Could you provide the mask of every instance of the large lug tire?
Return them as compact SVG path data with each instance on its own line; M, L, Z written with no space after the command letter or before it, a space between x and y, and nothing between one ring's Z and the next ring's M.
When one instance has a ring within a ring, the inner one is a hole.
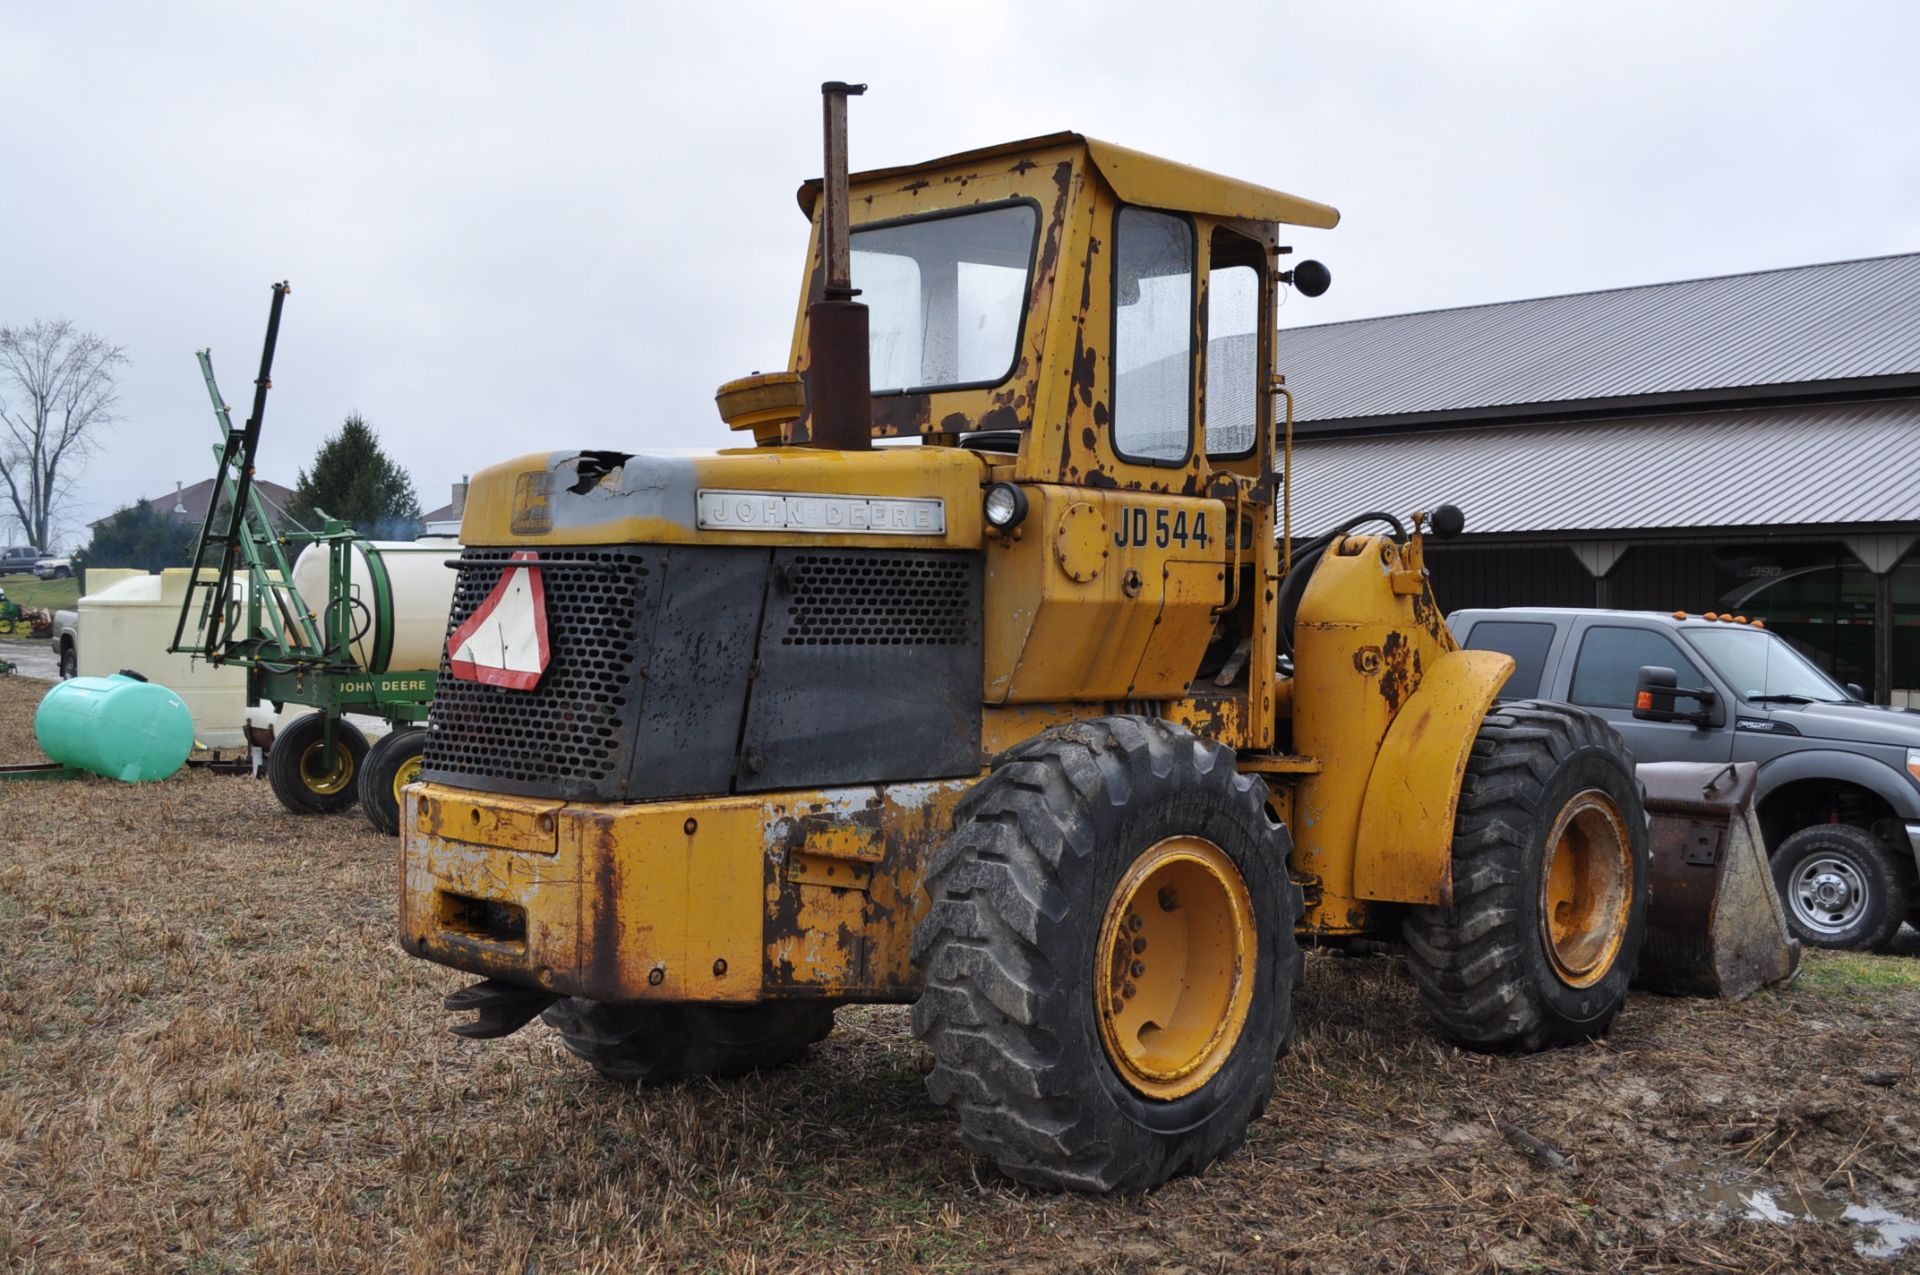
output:
M371 825L386 835L397 835L399 831L402 789L420 777L427 730L419 727L403 727L394 730L373 744L367 753L359 778L359 802Z
M1501 706L1487 717L1472 748L1462 783L1453 841L1451 904L1413 907L1404 926L1411 970L1421 997L1441 1034L1469 1049L1534 1052L1605 1035L1625 998L1644 936L1649 886L1649 835L1641 791L1630 755L1615 730L1594 714L1560 703L1530 701Z
M62 642L58 659L58 672L60 679L65 680L77 677L77 650L70 642Z
M651 1086L698 1078L728 1078L783 1065L804 1055L810 1045L824 1038L833 1027L834 1005L825 1002L783 1001L738 1006L665 1004L610 1004L575 998L561 1000L542 1013L542 1020L561 1034L565 1047L613 1082Z
M926 879L932 905L914 935L914 956L926 980L912 1022L934 1057L928 1093L958 1116L962 1140L1012 1178L1038 1187L1102 1192L1147 1190L1181 1173L1197 1172L1236 1149L1272 1094L1274 1061L1290 1045L1301 897L1289 874L1290 838L1269 812L1265 783L1236 771L1233 752L1160 720L1117 716L1058 727L1005 752L956 810L954 829L930 861Z
M1848 824L1816 824L1785 837L1771 856L1773 878L1779 891L1790 932L1808 946L1848 950L1880 949L1890 945L1909 907L1912 868L1896 860L1869 830Z
M265 765L271 787L285 808L297 814L329 814L349 810L359 799L357 781L369 749L363 733L343 719L334 723L335 746L331 766L325 762L323 715L314 712L295 719L276 735Z

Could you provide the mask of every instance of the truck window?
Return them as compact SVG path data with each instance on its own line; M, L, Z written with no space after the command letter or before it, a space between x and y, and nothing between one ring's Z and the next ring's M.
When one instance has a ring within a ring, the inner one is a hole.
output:
M1502 699L1523 699L1539 695L1547 656L1555 634L1555 625L1546 622L1482 621L1472 629L1466 644L1468 648L1503 653L1515 659L1516 668L1500 692Z
M1179 216L1130 207L1119 210L1116 223L1112 430L1113 448L1126 460L1184 464L1190 452L1193 399L1195 232L1190 222Z
M1632 709L1635 699L1638 669L1643 666L1660 666L1673 668L1682 687L1700 687L1706 683L1702 674L1671 640L1661 633L1643 629L1605 626L1589 629L1582 642L1575 666L1569 698L1573 703L1590 707Z

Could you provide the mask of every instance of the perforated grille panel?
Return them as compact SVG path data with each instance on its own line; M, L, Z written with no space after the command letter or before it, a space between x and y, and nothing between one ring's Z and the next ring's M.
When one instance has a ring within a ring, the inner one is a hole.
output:
M783 568L786 623L781 643L787 646L947 646L969 642L974 623L971 560L953 555L856 553L798 555Z
M443 656L423 765L428 777L457 783L481 780L499 790L573 797L603 796L625 780L637 706L634 666L644 640L637 621L653 614L648 602L657 574L643 550L615 548L541 548L538 553L545 596L551 661L538 686L530 691L487 686L453 677ZM499 581L513 549L466 548L450 615L449 634L473 614Z

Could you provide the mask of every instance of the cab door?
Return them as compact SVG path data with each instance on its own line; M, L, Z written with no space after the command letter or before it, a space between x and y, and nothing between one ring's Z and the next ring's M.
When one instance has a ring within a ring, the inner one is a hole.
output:
M1689 761L1726 762L1731 759L1734 733L1728 726L1728 695L1725 687L1700 663L1690 659L1668 635L1656 629L1589 620L1575 636L1576 643L1567 700L1597 712L1619 731L1637 762ZM1710 687L1718 693L1705 727L1688 722L1648 722L1632 717L1639 667L1658 666L1673 668L1682 687Z

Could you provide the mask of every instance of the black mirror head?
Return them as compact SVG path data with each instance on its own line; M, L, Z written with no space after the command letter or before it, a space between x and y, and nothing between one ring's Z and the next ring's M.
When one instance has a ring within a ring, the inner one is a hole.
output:
M1308 259L1302 261L1282 276L1284 281L1290 283L1306 298L1316 298L1324 294L1331 286L1331 272L1325 265L1315 260Z

